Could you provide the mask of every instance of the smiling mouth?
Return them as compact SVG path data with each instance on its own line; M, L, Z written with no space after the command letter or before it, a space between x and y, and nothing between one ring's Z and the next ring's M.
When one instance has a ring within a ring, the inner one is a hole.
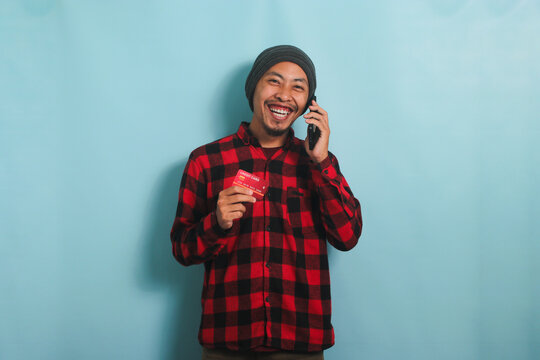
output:
M294 110L288 107L273 105L269 105L268 107L274 118L278 119L279 120L283 120L287 118L293 111Z

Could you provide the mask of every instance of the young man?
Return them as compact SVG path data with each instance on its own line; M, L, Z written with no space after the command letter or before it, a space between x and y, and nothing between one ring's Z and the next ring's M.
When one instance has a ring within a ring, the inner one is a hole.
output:
M203 359L323 359L323 350L335 344L331 320L330 283L327 252L327 241L339 250L349 250L356 245L362 229L360 206L339 169L337 159L328 150L330 130L327 112L312 99L316 86L315 68L309 57L301 50L293 46L283 45L264 50L255 61L245 84L246 95L253 113L251 123L242 123L236 133L198 148L191 153L181 183L177 212L171 232L172 247L175 258L183 265L205 263L205 273L202 297L202 316L198 339L203 347ZM309 108L310 112L304 115L305 123L317 125L321 134L313 149L309 149L308 142L295 137L290 125ZM243 187L231 185L239 169L268 181L268 190L262 197Z

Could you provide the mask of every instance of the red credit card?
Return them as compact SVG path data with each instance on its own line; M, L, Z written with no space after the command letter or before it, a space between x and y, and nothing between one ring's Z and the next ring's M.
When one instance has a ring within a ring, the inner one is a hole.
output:
M240 169L237 173L235 178L232 184L243 187L253 191L254 195L257 195L262 198L266 192L268 188L268 183L266 180Z

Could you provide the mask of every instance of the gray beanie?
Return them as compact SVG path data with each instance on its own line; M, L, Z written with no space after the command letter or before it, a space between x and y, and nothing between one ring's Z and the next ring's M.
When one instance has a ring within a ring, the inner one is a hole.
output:
M256 59L245 83L245 92L248 99L251 110L253 111L253 98L256 86L260 78L274 65L281 62L292 62L300 66L305 73L309 82L308 103L303 111L305 112L310 104L309 98L310 100L315 93L316 85L316 79L315 68L310 58L300 49L294 46L288 45L278 45L264 50Z

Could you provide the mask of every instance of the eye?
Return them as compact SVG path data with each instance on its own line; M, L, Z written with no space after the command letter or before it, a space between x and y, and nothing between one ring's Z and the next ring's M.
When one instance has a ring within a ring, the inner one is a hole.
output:
M274 79L272 78L268 80L270 83L277 84L279 83L277 79Z
M297 84L294 88L300 91L303 91L304 89L302 86L298 85Z

